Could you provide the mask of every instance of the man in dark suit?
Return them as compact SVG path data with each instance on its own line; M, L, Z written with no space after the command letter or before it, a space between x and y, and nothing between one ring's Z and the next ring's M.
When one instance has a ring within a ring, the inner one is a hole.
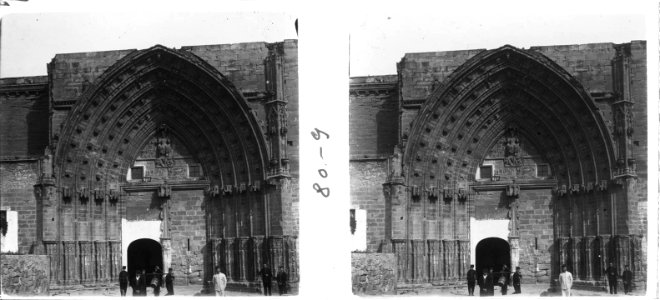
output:
M278 284L279 292L280 295L283 295L287 293L287 289L288 275L285 270L283 266L280 266L278 272L276 276L276 280Z
M609 286L610 294L617 294L617 283L618 273L616 267L610 262L608 267L605 271L607 275Z
M469 297L474 295L475 284L477 279L476 271L474 269L474 265L470 265L470 269L467 273L467 281Z
M486 268L484 268L482 274L478 275L477 282L480 288L480 296L490 296L494 295L494 288L493 277L492 272L491 272Z
M141 296L146 295L146 277L143 272L143 270L137 270L135 275L131 278L131 285L133 292L133 296Z
M488 272L484 284L485 284L488 296L494 296L494 277L493 268L491 267Z
M513 281L514 293L512 294L521 294L521 282L522 276L520 271L520 267L516 267L516 270L514 274L513 275Z
M167 292L166 296L170 295L174 295L173 287L173 283L175 278L173 275L173 269L171 268L169 268L168 272L165 278L165 284L167 291Z
M270 296L271 294L272 273L271 269L269 268L267 264L264 264L262 269L260 273L261 273L262 281L264 289L264 295L266 296Z
M160 289L162 285L162 272L159 267L160 266L155 266L154 272L152 276L152 281L151 281L153 289L154 289L154 296L159 296L160 293Z
M507 294L508 286L510 283L510 270L509 270L507 265L504 265L502 271L501 269L500 277L504 279L499 279L501 286L501 291L502 295L506 295Z
M633 275L629 267L629 265L626 265L623 273L622 280L623 278L624 294L628 294L632 292L632 281Z
M126 296L126 293L129 280L129 276L127 271L126 270L126 266L122 266L122 271L120 271L119 276L120 292L121 296Z

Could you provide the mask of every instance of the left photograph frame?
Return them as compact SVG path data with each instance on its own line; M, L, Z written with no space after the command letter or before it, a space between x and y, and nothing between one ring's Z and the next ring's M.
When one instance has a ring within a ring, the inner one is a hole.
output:
M125 293L136 295L204 295L297 294L299 281L298 246L299 161L298 146L298 41L295 15L279 13L233 13L155 14L145 17L138 14L80 13L15 14L3 16L0 79L0 184L2 294L10 296L119 296Z

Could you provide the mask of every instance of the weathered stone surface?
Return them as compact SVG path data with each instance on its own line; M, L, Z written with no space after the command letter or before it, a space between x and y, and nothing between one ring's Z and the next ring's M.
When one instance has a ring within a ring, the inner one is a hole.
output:
M213 271L214 256L227 254L242 272L229 280L233 283L259 285L254 270L259 261L286 265L293 286L297 284L298 187L298 68L296 39L272 43L256 42L227 45L193 46L173 49L157 45L149 49L57 54L50 63L47 76L0 79L0 191L1 207L18 213L17 237L19 254L42 253L44 245L52 260L51 283L65 289L79 284L100 285L116 282L118 271L127 254L122 252L122 221L161 221L160 232L137 237L168 241L167 266L173 267L176 278L182 282L207 283ZM281 246L214 253L209 240L227 238L249 239L258 236L267 239L278 238L285 241ZM144 179L133 178L131 167L144 167ZM108 274L95 272L94 265L108 265ZM276 117L269 113L276 107Z
M397 275L397 260L395 254L391 253L352 253L352 270L351 274L352 278L352 290L354 294L361 295L373 295L394 294L396 289Z
M3 294L18 296L31 296L48 295L49 287L49 283L50 261L47 255L3 255L0 255L0 270L3 284L2 289Z
M352 77L350 89L351 207L367 210L367 251L393 251L382 245L392 243L399 258L399 283L450 284L450 279L465 272L463 262L456 268L455 248L449 247L436 262L423 255L418 244L420 240L449 242L470 239L471 220L509 223L503 238L517 241L511 262L523 268L525 281L550 283L557 275L560 264L566 264L578 280L603 282L602 269L611 260L621 268L630 263L636 281L643 282L646 275L646 232L647 149L646 44L643 40L623 44L603 43L578 45L542 46L521 49L508 45L492 50L467 50L405 54L397 66L397 75ZM618 246L559 242L558 238L599 239L619 235ZM476 254L472 252L460 257L474 262ZM431 271L430 280L426 278L426 268ZM380 116L387 116L388 122L381 122ZM493 176L480 176L482 166L485 173ZM381 145L393 145L387 150Z

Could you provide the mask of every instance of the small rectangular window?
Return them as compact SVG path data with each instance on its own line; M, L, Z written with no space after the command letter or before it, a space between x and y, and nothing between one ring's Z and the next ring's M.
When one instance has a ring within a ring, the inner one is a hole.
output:
M136 180L143 180L144 178L144 167L142 166L138 166L136 167L132 167L131 170L131 179Z
M480 178L483 179L492 179L493 173L493 166L487 165L489 166L481 166L480 169Z
M201 177L201 166L197 165L189 165L188 167L189 173L189 177Z
M0 234L1 232L2 236L6 236L8 228L7 213L7 211L5 210L0 210Z
M550 173L549 165L545 164L540 164L538 165L537 166L537 177L546 177L550 175L549 173Z

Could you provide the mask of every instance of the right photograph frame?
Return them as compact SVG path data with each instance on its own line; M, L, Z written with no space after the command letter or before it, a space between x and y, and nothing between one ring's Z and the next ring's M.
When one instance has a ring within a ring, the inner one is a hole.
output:
M403 14L383 14L365 18L351 31L351 65L349 115L352 290L355 295L412 295L485 296L520 294L528 296L576 296L647 295L649 233L647 212L649 175L648 152L647 49L645 15L624 12L610 15L505 17L449 16L435 21Z

